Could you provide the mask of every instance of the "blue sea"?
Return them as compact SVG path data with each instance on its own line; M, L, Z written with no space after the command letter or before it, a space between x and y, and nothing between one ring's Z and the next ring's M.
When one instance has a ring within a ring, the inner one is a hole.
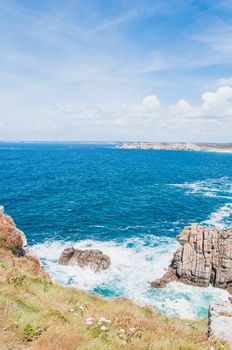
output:
M13 217L18 227L25 232L32 251L40 257L45 268L56 282L69 286L73 286L109 297L125 296L140 304L154 307L166 314L179 316L183 318L199 318L206 317L209 303L213 298L226 298L227 292L212 287L202 288L184 285L180 283L170 283L165 289L150 289L149 282L163 274L178 246L175 237L187 225L198 222L223 228L232 225L232 154L199 152L130 150L117 149L112 145L86 144L39 144L1 143L0 148L1 179L0 184L0 204L5 205L5 211ZM103 273L95 273L78 267L58 265L57 260L63 249L69 246L84 248L90 244L110 256L113 265Z

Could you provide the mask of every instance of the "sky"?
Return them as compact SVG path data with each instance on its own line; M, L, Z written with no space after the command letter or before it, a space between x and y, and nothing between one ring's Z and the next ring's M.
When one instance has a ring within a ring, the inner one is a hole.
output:
M119 140L123 141L216 142L232 142L232 0L87 0L0 0L0 140L23 140L110 141Z

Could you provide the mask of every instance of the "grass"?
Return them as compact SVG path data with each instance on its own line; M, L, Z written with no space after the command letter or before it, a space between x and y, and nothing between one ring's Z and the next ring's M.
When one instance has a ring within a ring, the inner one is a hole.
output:
M8 250L0 248L0 350L22 350L26 349L35 350L114 350L122 349L135 350L189 350L194 349L203 350L212 347L216 350L228 350L229 346L208 339L207 332L207 320L193 321L182 320L164 316L147 307L140 307L125 298L106 300L94 295L88 294L73 288L66 288L51 282L49 277L38 264L38 260L32 257L17 258ZM101 316L112 322L98 322ZM87 326L86 318L94 318Z

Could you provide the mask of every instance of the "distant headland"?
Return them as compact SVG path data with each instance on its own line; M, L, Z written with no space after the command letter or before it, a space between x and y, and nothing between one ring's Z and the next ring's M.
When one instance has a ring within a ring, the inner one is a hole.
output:
M125 149L131 149L152 150L165 150L186 151L195 151L216 152L225 152L232 153L232 143L224 143L226 144L220 143L181 143L166 143L144 142L136 142L134 143L124 143L120 145L117 145L116 148Z

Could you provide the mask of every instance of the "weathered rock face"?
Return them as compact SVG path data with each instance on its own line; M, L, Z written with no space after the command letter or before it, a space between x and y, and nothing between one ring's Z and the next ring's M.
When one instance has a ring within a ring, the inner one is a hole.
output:
M232 346L232 304L229 300L227 301L220 301L212 303L209 308L208 322L209 330L209 335L213 338L228 342L228 344Z
M95 272L106 269L110 266L111 262L110 258L101 251L92 249L88 250L82 250L71 247L72 248L66 248L62 253L59 259L59 263L63 265L78 265L81 267L89 267Z
M0 205L0 247L7 248L5 249L10 249L15 255L20 256L24 256L27 251L27 242L24 233L17 228L14 222L10 216L4 214L4 207Z
M179 280L184 283L207 287L211 284L216 287L232 290L232 229L223 230L197 225L193 225L184 229L177 239L181 246L174 254L171 264L163 277L151 283L151 287L164 287L169 282L175 280Z

